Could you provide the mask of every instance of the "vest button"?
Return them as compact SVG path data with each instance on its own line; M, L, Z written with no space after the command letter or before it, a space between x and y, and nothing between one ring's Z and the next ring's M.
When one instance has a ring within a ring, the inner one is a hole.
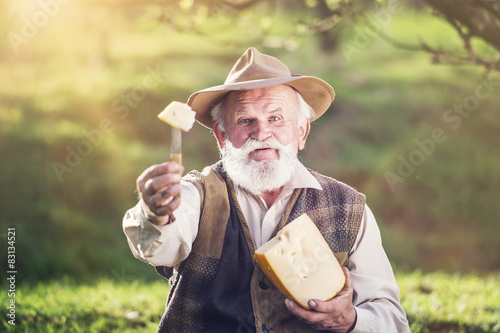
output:
M273 329L268 326L270 325L264 324L263 323L262 328L263 332L266 333L271 333L269 332Z
M264 281L259 281L259 286L262 290L266 290L270 288L269 287Z

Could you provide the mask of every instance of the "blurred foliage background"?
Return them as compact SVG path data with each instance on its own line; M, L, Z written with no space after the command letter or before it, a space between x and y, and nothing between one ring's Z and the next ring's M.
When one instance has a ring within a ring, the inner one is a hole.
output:
M488 37L488 16L477 16L478 33L461 18L463 13L447 13L438 9L448 1L349 1L345 0L233 1L162 1L4 0L0 2L0 70L3 78L0 83L0 242L5 254L7 227L15 227L18 279L26 283L70 277L78 282L108 277L125 280L159 278L152 268L132 258L121 228L122 216L136 202L135 179L148 166L168 160L169 128L155 117L172 100L186 101L192 92L222 83L237 58L251 45L280 59L295 73L320 76L334 87L338 96L328 112L314 124L302 159L305 165L353 186L367 195L367 201L378 220L387 252L397 271L480 273L497 272L500 268L499 184L500 100L499 49ZM184 159L186 170L199 169L218 160L215 140L210 131L197 124L184 138ZM466 0L458 1L475 18ZM1 256L2 268L7 266L7 255Z

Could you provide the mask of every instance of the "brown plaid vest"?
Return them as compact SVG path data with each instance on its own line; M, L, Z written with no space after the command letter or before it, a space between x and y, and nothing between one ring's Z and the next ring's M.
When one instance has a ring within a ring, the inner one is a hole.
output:
M198 234L190 254L176 269L163 266L155 267L159 273L169 279L170 288L165 311L157 332L193 333L197 332L268 333L316 332L314 330L293 316L284 305L284 297L271 283L253 260L255 248L249 229L238 203L231 181L222 170L220 163L204 169L202 173L194 171L184 177L198 188L201 198L201 214ZM365 196L348 186L333 179L311 171L324 190L304 188L295 190L275 231L273 236L289 222L306 212L317 226L341 264L346 266L348 262L348 253L354 244L364 211Z

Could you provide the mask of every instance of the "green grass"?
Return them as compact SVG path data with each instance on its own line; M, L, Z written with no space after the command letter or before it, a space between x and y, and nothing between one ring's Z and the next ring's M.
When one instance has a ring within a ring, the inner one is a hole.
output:
M155 332L163 311L169 284L164 281L151 282L127 281L119 282L115 280L103 279L94 284L78 285L69 280L40 283L31 287L21 287L16 293L16 325L12 326L6 322L6 316L2 315L0 330L7 328L7 332L112 332L116 331L125 332ZM6 304L10 301L5 293L2 297L2 304Z
M500 274L493 274L482 277L471 275L467 275L436 273L423 274L419 272L408 274L398 274L397 278L401 291L400 297L411 324L412 332L500 332Z
M163 311L168 287L166 281L143 282L127 279L119 280L103 279L93 284L78 285L68 279L46 283L40 283L33 286L21 286L16 293L16 326L9 325L6 321L6 316L2 315L1 326L9 332L154 332ZM436 273L424 274L415 271L414 273L398 273L397 278L401 291L401 302L407 313L413 332L500 332L500 274L483 276ZM9 300L6 293L1 293L1 304L7 304Z

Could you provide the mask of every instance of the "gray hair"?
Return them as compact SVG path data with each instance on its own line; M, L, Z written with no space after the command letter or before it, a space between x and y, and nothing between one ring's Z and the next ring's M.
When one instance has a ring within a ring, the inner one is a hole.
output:
M225 108L226 110L226 102L228 94L226 94L224 98L217 104L211 109L210 113L213 121L216 123L220 130L225 131L227 123ZM309 120L315 117L315 113L313 109L307 104L299 92L294 89L296 93L297 99L297 126L300 126L304 121Z

